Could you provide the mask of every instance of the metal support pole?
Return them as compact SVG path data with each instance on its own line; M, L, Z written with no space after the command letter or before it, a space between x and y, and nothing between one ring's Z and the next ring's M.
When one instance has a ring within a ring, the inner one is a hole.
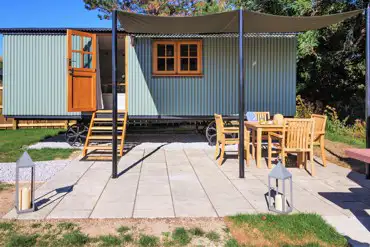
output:
M245 88L244 83L245 70L244 69L244 60L243 56L244 50L244 34L243 11L241 8L239 11L239 151L239 178L244 178L244 123L245 105L244 92Z
M117 178L117 12L115 9L112 14L112 102L112 138L112 178Z
M365 98L366 110L366 148L370 148L370 111L370 60L370 4L368 4L366 14L366 100ZM370 180L370 164L368 163L364 166L366 166L366 178Z

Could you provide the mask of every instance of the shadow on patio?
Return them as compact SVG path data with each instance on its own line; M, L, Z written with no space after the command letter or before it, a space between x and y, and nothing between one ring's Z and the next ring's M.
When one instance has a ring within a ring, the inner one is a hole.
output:
M370 180L366 180L365 176L356 172L351 171L347 176L349 180L354 182L359 186L348 188L348 192L319 192L318 194L337 205L341 208L347 211L350 211L352 215L356 217L361 224L370 232Z

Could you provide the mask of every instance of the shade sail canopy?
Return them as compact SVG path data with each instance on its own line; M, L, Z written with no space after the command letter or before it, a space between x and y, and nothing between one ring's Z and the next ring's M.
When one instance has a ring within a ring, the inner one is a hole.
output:
M172 17L154 16L118 11L118 18L122 27L129 33L164 34L177 34L181 33L188 34L219 33L238 33L239 10L227 12L200 16L186 17ZM287 16L281 16L243 10L244 30L245 33L268 33L291 32L299 32L323 28L342 21L346 19L357 15L364 10L358 10L331 15L307 17Z

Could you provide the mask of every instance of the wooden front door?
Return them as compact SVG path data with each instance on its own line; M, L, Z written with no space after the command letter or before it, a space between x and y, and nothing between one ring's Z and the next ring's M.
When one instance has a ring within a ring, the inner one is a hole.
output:
M67 40L68 78L68 112L92 111L96 111L96 51L97 53L96 44L96 35L94 34L72 30L67 30Z

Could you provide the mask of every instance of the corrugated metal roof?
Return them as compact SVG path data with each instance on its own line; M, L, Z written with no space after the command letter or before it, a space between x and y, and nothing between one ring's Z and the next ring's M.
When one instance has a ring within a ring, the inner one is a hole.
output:
M102 33L109 33L111 32L111 28L78 28L74 27L74 28L63 27L61 28L0 28L0 33L3 34L32 34L39 33L43 34L62 33L66 33L67 29L71 29L76 30L87 32ZM125 31L122 29L118 29L118 33L119 32L123 33Z
M218 34L129 34L132 36L136 38L234 38L238 37L238 33L220 33ZM245 36L243 37L293 37L291 38L296 37L297 33L247 33L243 35Z
M55 33L58 34L65 33L69 29L77 30L86 32L101 33L111 33L111 28L70 28L64 27L66 28L0 28L0 34L51 34ZM223 33L221 34L132 34L130 35L139 38L204 38L225 37L238 37L238 34L232 33ZM296 33L250 33L245 35L245 37L295 37ZM124 29L118 29L118 32L123 33L125 32Z

